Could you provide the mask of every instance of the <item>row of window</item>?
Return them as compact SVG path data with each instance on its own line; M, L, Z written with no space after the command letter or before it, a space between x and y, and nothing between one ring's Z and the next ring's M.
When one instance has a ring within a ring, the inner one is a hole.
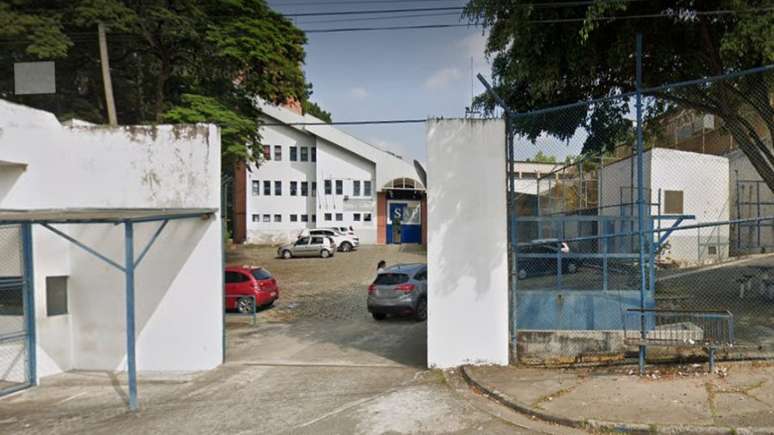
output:
M264 180L261 188L261 182L255 179L252 183L252 194L255 196L261 195L261 191L264 196L271 196L272 194L276 196L281 196L283 191L282 185L282 181L273 181ZM311 196L317 195L317 182L298 181L289 181L290 189L289 196L309 196L311 186ZM372 197L372 186L371 181L367 180L361 182L360 180L353 180L350 195L353 197ZM336 195L344 195L344 180L335 180L335 189ZM333 194L333 180L325 180L324 184L325 194L329 195Z
M370 180L352 180L350 195L353 197L372 197L372 185ZM335 181L335 195L344 195L344 180L325 180L324 183L324 191L327 196L333 194L333 182Z
M289 146L289 161L297 161L308 162L306 161L316 162L316 147L296 146ZM272 160L277 161L281 161L283 158L283 147L280 145L274 145L272 154L272 145L263 145L263 156L264 160L268 161Z
M283 220L283 214L252 214L252 221L256 223L281 223ZM289 214L289 222L317 222L317 214ZM372 213L352 213L352 220L356 222L372 222ZM329 222L335 221L340 222L344 220L344 213L324 213L324 221Z

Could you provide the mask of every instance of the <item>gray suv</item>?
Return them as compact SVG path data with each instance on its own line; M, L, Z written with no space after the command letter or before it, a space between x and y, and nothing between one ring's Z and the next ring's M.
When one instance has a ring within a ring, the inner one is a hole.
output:
M374 281L368 288L367 308L375 320L384 320L388 314L401 315L407 314L413 315L416 320L423 321L427 319L427 264L398 264L386 268L378 274Z
M298 238L294 243L284 244L278 248L278 255L283 258L288 259L293 257L314 256L318 256L323 258L327 258L334 255L336 250L336 246L334 242L331 238L322 236L306 236Z

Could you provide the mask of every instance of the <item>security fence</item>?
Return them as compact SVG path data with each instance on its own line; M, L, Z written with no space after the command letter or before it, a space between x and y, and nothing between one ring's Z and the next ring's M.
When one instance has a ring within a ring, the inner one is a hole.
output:
M26 306L27 296L24 273L22 245L22 233L19 226L12 226L2 225L0 229L0 395L8 393L30 385L32 381L32 363L29 348L30 343L28 331L29 323L28 319L29 311Z
M644 89L591 101L524 113L505 113L508 120L508 195L513 348L519 361L570 362L645 350L629 346L624 339L626 312L633 309L685 313L685 319L700 318L702 312L731 312L734 346L721 351L720 357L774 354L774 253L774 159L774 65L727 75ZM547 169L534 180L523 175L540 162ZM661 322L660 333L669 334L687 326ZM644 322L640 332L643 337L653 333Z

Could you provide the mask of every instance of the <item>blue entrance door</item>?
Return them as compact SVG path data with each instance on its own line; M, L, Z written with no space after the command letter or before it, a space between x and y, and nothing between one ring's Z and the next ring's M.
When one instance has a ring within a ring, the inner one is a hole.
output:
M389 217L386 228L387 233L386 238L388 244L414 243L418 244L421 243L421 210L418 204L398 203L389 203Z

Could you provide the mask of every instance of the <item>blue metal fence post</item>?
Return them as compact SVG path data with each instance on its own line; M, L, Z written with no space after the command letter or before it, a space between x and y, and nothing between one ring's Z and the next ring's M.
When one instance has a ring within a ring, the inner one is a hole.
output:
M136 358L135 349L135 298L134 275L135 266L134 253L134 238L133 223L129 221L124 222L125 228L125 267L126 315L127 357L128 384L129 390L129 406L130 410L135 411L139 410L137 395Z
M30 385L37 385L37 380L36 333L34 283L33 243L32 234L32 224L24 222L21 227L23 274L24 313L26 322L28 363L29 381Z
M639 245L639 256L641 280L640 299L640 309L645 310L645 291L647 283L646 267L645 263L646 245L645 228L644 175L643 134L642 81L642 33L637 33L636 38L636 135L637 159L637 191L638 219ZM645 352L646 352L645 346L641 345L639 349L640 374L644 373ZM641 338L644 339L646 335L645 326L644 311L640 318L641 328Z

